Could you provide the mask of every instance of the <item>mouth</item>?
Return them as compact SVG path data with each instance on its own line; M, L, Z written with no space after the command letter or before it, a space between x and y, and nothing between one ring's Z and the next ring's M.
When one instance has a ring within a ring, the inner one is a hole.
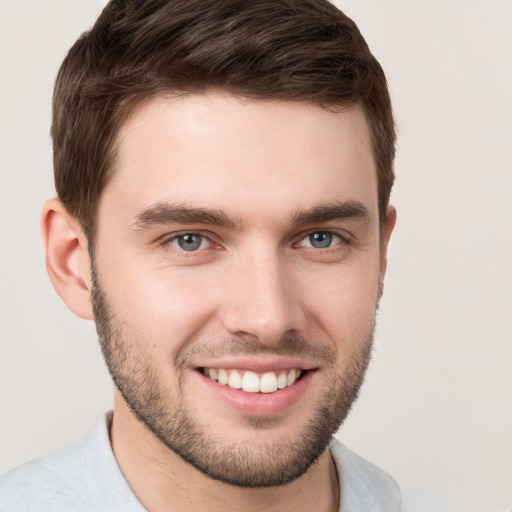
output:
M196 368L196 374L212 394L240 413L251 416L267 416L281 413L298 403L306 392L316 372L316 368L307 368L291 367L272 370L268 368L259 368L245 369L238 367L214 367L205 366Z
M227 386L232 389L242 390L248 393L273 393L291 386L301 377L306 370L298 368L285 369L277 371L270 371L263 373L239 369L209 368L205 367L198 370L204 375L224 386Z

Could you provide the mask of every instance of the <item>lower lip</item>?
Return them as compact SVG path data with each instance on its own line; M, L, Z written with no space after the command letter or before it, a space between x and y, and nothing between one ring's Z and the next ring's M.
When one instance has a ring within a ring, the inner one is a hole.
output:
M204 385L213 393L232 408L243 414L253 416L268 416L280 413L291 407L299 401L306 391L315 372L311 370L304 373L300 379L290 386L272 393L252 393L246 392L240 389L233 389L226 385L222 385L197 371L195 372L200 378Z

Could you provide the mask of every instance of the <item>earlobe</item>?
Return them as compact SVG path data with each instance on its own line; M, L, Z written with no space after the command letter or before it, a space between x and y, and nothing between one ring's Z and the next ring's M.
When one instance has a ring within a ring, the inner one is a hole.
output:
M91 294L92 284L90 259L88 251L88 240L78 220L70 214L57 197L47 201L43 206L41 218L41 231L46 254L46 265L49 277L56 291L71 310L80 317L91 320L94 318L91 300Z

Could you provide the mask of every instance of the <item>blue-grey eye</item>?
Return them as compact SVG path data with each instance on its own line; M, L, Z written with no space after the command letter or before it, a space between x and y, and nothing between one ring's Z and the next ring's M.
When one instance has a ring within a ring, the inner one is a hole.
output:
M172 238L169 243L172 245L176 246L185 251L194 251L205 248L208 244L208 240L203 236L198 234L192 233L185 233L187 234L178 235Z
M300 245L305 246L321 249L328 248L341 242L342 238L334 233L327 231L319 231L308 234L302 241Z

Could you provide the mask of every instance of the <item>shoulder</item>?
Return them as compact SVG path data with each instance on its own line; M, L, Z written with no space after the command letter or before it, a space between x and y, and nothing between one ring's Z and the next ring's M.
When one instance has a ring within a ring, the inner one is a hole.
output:
M31 461L0 476L0 512L8 512L50 510L60 511L59 506L65 496L70 506L75 506L82 500L87 500L87 496L83 496L84 484L88 477L84 460L84 440L65 449ZM77 497L77 489L80 495ZM70 504L69 499L73 500Z
M110 413L102 418L93 432L86 438L62 450L34 460L12 470L0 477L0 512L70 512L93 511L97 512L119 510L126 512L140 512L144 510L134 495L119 469L110 445L109 437Z
M395 480L388 473L364 459L346 447L337 440L332 438L329 448L337 468L341 487L341 503L340 512L350 512L360 510L376 512L399 512L401 508L401 495L399 487Z

